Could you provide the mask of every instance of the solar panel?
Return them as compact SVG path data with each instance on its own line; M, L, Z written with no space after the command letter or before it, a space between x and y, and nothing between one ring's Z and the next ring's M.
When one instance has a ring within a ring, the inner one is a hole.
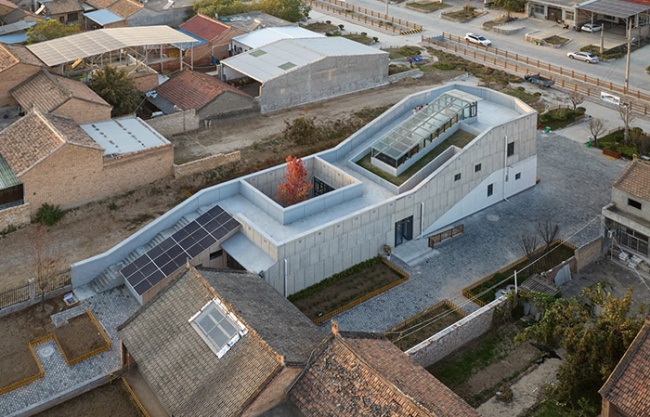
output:
M194 258L237 227L239 223L220 207L217 205L193 221L124 267L120 271L126 282L140 295L159 283L181 267L190 259Z

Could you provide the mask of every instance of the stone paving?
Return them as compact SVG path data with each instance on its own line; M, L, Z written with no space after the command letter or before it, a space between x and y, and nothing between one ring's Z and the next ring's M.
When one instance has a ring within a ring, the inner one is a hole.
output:
M600 150L588 148L581 144L555 133L538 133L538 176L541 180L538 185L461 221L465 225L464 233L438 246L431 257L415 266L410 266L398 260L397 264L411 274L408 281L336 317L341 330L381 332L445 298L462 306L469 301L460 295L463 288L524 256L520 243L521 234L535 234L535 222L547 220L559 224L561 237L578 246L588 242L599 235L600 229L599 215L602 207L609 203L611 195L611 184L629 162L604 158ZM410 244L426 248L426 241L421 239ZM399 246L394 252L399 257Z
M120 369L120 359L119 340L115 329L136 311L140 305L129 294L123 287L108 291L83 301L81 307L90 309L113 343L111 349L72 366L67 365L54 340L48 340L37 345L36 351L45 373L44 377L32 383L0 396L0 416L7 417L22 415L29 410L54 400L58 397L76 391L83 391L83 387Z

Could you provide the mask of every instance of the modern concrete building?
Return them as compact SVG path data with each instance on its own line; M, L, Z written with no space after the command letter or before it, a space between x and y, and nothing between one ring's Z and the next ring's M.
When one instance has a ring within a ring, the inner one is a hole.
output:
M450 84L407 97L336 147L302 159L313 187L309 200L285 208L275 201L278 187L285 174L285 164L202 190L107 252L72 266L73 287L80 297L124 283L141 302L146 301L158 285L172 279L188 259L196 266L223 268L238 267L259 274L279 292L287 296L376 255L385 244L392 247L444 230L469 215L536 185L536 112L518 99L489 89L458 84Z
M617 252L622 251L631 256L635 255L650 264L650 252L648 247L650 232L650 162L635 159L619 176L612 185L612 202L602 209L602 213L605 223L605 236L608 240L609 248ZM623 259L627 259L626 255L622 255ZM635 258L633 262L638 263Z
M220 78L225 81L239 80L256 88L249 87L246 91L256 90L262 113L319 101L342 95L383 85L388 83L388 53L341 37L284 38L221 61Z

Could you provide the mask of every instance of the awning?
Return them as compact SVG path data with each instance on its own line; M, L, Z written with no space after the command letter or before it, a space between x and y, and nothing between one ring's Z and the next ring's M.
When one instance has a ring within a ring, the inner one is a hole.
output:
M265 271L272 267L276 262L261 249L240 232L238 232L230 238L221 243L221 247L241 265L250 272L257 273L261 271Z

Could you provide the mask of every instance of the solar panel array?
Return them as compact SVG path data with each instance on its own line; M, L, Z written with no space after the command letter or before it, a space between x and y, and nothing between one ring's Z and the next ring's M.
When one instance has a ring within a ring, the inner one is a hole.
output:
M142 295L184 265L188 259L192 259L239 226L238 222L220 207L217 205L135 260L121 269L120 272L128 284L135 289L137 294Z

